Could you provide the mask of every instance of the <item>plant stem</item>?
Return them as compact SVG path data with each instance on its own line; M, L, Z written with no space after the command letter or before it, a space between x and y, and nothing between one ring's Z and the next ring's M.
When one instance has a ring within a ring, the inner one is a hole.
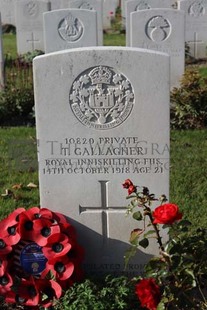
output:
M146 212L147 210L147 215L149 216L151 224L152 224L156 234L158 244L159 244L160 249L164 252L164 247L162 243L162 239L159 232L160 232L158 228L157 224L155 224L153 223L153 219L152 215L151 210L149 207L145 206Z

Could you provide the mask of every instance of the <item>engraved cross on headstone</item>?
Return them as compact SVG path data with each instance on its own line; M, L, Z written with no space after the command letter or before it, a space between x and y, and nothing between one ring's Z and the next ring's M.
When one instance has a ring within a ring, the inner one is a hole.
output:
M101 180L103 181L99 181L101 188L101 206L99 207L88 207L90 206L84 207L79 205L79 213L81 214L85 212L90 213L95 213L100 212L102 217L102 229L103 243L104 247L106 245L108 241L110 236L109 223L109 213L115 213L116 211L124 213L127 211L126 207L113 206L109 206L108 197L108 185L109 181L105 181Z
M194 32L194 37L192 41L189 41L187 42L192 44L193 57L196 58L197 58L198 54L198 44L205 43L201 40L198 40L198 36L197 32Z
M32 47L32 51L36 50L35 49L35 42L40 42L40 40L39 39L35 39L34 34L32 31L31 35L31 39L27 39L27 42L30 43L31 43Z

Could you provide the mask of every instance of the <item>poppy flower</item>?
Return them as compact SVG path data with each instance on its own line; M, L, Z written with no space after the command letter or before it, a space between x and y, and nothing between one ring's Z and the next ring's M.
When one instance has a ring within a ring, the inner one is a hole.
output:
M76 240L77 236L75 229L72 225L67 222L64 224L60 224L61 230L62 233L66 234L69 238L69 239Z
M41 218L33 221L33 225L32 240L41 246L45 246L48 242L48 239L54 234L59 234L60 232L60 226L56 224L53 224L51 220L49 219L43 218Z
M10 274L6 272L5 274L0 277L0 296L1 294L3 295L7 293L7 292L11 290L11 286L13 285L13 280Z
M7 218L10 223L11 227L12 226L16 225L19 221L19 216L21 213L26 211L25 208L18 208L16 209L11 213L10 214Z
M57 212L53 212L53 219L57 221L58 224L67 224L68 222L66 217L62 214Z
M6 271L8 263L7 258L6 256L1 256L0 259L0 277L3 276Z
M54 213L50 210L46 208L39 208L39 215L38 213L34 216L38 217L37 216L44 218L50 219L52 220L54 216Z
M49 237L48 240L48 244L42 248L43 253L48 260L53 260L57 258L58 257L65 255L71 248L71 246L70 241L66 235L62 233L57 233L59 234L54 234Z
M0 239L0 256L6 255L7 254L11 252L12 252L12 246L11 246L7 244L6 243L3 239Z
M69 222L65 216L60 213L55 212L54 215L53 219L57 222L61 229L61 232L66 234L69 238L76 239L77 235L75 229Z
M31 236L32 238L33 224L33 220L38 217L34 215L40 214L39 213L39 209L38 207L34 207L26 211L19 214L19 223L21 238L26 240L30 240Z
M2 239L6 244L11 246L17 244L19 241L21 237L19 232L19 228L17 224L18 223L14 221L10 221L8 217L0 222L0 226L1 236Z
M35 281L31 280L31 281L23 279L22 280L16 291L11 291L6 294L5 301L8 303L13 303L22 304L28 306L37 306L39 303L39 294L37 288L35 284Z
M60 285L55 281L54 280L40 279L36 279L35 281L37 289L40 294L40 304L44 307L46 308L51 306L54 298L58 299L61 297L62 293L62 289Z
M39 208L35 207L33 208L32 208L30 213L29 211L21 214L19 224L21 228L21 235L22 239L29 240L36 242L37 244L41 246L45 246L46 245L48 241L47 240L50 235L55 233L59 233L60 229L59 225L53 223L52 219L41 216L41 213L39 212ZM45 209L43 213L45 216L46 212L50 217L52 217L51 212L48 213Z
M70 278L74 270L74 266L73 262L71 262L67 256L62 256L48 262L47 261L45 270L42 272L41 277L43 277L43 278L47 275L50 270L52 273L58 281L61 280L61 281Z

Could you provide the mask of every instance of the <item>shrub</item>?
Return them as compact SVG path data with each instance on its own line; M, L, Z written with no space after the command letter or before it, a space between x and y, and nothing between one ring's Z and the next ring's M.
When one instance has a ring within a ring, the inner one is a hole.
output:
M33 52L29 52L14 59L6 57L5 64L6 86L0 93L0 125L34 125L35 121L34 114L34 96L33 87L32 66L32 62L33 58L43 53L36 50Z
M121 9L120 7L117 7L114 18L112 18L111 23L111 25L112 31L120 33L124 33L124 30L122 22Z
M39 50L33 50L35 51L24 53L26 54L19 55L18 60L19 58L20 62L24 63L25 64L32 64L32 62L35 57L43 54L43 52Z
M34 125L34 117L33 112L34 104L34 100L33 87L20 89L19 87L14 87L10 84L5 87L5 89L0 92L0 125Z
M177 129L188 129L203 128L207 126L207 80L200 75L198 70L192 69L188 69L185 73L182 78L180 88L174 88L171 93L171 124L172 128Z
M135 295L135 280L130 280L126 277L122 276L115 278L109 275L102 279L87 279L82 283L77 283L73 285L70 289L66 291L64 297L56 301L54 308L57 310L86 310L90 309L97 310L117 310L121 309L126 310L135 310L141 309L138 301Z

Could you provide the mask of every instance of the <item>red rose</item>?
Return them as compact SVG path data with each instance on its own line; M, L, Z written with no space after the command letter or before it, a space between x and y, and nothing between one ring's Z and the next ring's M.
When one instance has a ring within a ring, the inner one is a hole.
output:
M130 185L128 189L128 195L133 194L131 193L136 192L136 186L132 185Z
M132 181L130 179L126 179L124 183L122 185L124 186L122 187L127 189L132 185L133 185Z
M133 194L131 193L136 192L136 187L132 182L130 179L126 179L124 183L122 185L124 186L122 187L128 189L128 195Z
M153 223L155 224L159 223L160 224L172 224L176 221L182 219L182 214L179 210L178 206L174 204L167 203L160 206L159 206L154 210L153 215L154 219Z
M150 279L142 279L136 286L136 294L138 297L140 301L142 307L145 307L150 310L156 310L161 298L160 288L159 287L155 282L156 281L152 278L148 278Z

